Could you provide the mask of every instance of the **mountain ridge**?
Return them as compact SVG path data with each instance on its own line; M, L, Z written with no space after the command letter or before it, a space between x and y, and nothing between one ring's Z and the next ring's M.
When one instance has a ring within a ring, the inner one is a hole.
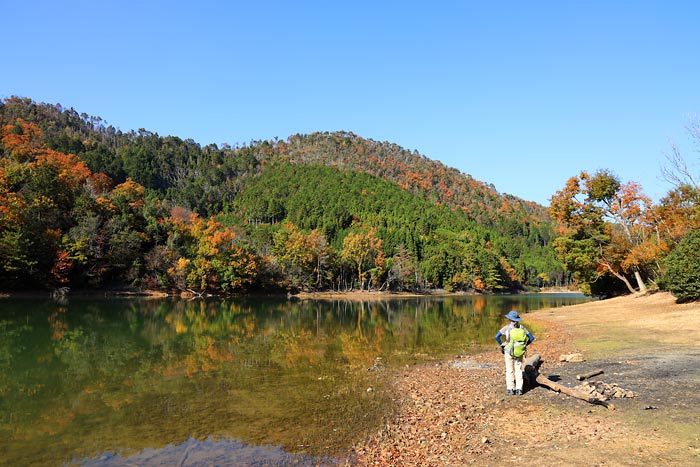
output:
M204 145L193 140L171 135L162 136L144 129L123 131L110 125L100 117L91 116L57 104L36 103L28 98L11 97L4 100L0 106L0 112L9 123L18 118L37 123L46 135L48 147L68 153L74 153L84 158L92 170L104 172L120 181L128 176L149 188L165 190L172 187L179 188L178 181L188 172L195 173L198 160L193 160L186 155L201 151L200 160L217 153L224 157L239 157L246 159L249 169L253 160L261 164L271 157L294 163L321 163L332 166L362 171L397 183L401 188L414 194L434 195L436 201L464 211L477 220L489 222L483 215L485 210L496 210L503 212L523 211L540 219L548 217L546 208L536 203L496 190L494 186L420 153L408 150L395 143L380 142L345 131L320 131L307 134L292 134L285 140L262 140L230 146ZM120 146L146 139L160 139L164 142L154 152L164 150L172 162L163 161L161 173L150 178L151 170L142 170L138 165L131 167L120 167L100 159L100 150L111 149L122 159L129 156L126 151L119 152Z

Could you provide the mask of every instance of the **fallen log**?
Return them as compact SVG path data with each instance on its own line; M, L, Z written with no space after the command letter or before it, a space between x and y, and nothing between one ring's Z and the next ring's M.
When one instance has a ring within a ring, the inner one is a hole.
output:
M592 404L601 405L611 410L615 409L614 405L606 401L599 399L592 395L581 392L556 383L556 382L550 380L546 375L538 374L536 380L540 385L548 387L554 391L563 393L568 395L588 402Z
M534 354L531 356L526 358L523 363L523 368L524 374L527 378L532 374L538 372L540 367L543 362L539 354Z
M576 375L576 379L580 381L605 373L603 369L596 369L598 370L594 370L587 373L581 374Z
M572 397L577 398L596 405L601 405L611 410L615 409L614 405L606 401L600 400L594 396L567 387L559 384L549 379L546 375L539 372L539 368L543 362L539 354L535 354L530 357L526 358L523 364L524 379L528 382L528 387L534 387L535 383L548 388L556 392L563 393Z

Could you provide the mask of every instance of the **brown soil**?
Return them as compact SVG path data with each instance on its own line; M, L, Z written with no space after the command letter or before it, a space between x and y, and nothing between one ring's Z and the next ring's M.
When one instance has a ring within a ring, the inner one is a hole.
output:
M677 305L671 295L660 293L646 296L632 296L536 312L526 315L525 323L535 331L538 338L528 352L541 354L545 362L540 371L564 386L574 387L581 383L574 376L600 367L604 373L591 379L616 384L635 393L635 398L613 400L615 411L539 387L531 388L522 396L506 396L502 355L496 351L403 369L393 379L397 411L383 428L355 448L356 465L377 466L483 466L535 464L551 466L583 466L700 465L700 333L700 303ZM581 363L559 363L559 355L579 351L587 359Z

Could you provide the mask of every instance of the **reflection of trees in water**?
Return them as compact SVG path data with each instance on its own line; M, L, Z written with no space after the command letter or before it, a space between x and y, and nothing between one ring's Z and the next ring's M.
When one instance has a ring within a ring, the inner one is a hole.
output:
M480 313L485 309L486 305L486 298L482 296L476 296L472 302L472 307L475 313Z
M55 311L49 315L48 320L50 326L52 331L52 340L59 340L63 338L66 330L68 329L68 325L65 320L65 316L66 308L62 306L61 307L57 307Z
M489 344L507 309L517 306L524 311L541 304L538 298L522 299L518 305L509 299L490 297L449 297L360 302L263 300L209 301L131 300L72 302L67 305L28 308L15 316L6 312L0 328L0 392L0 433L14 433L35 451L43 446L61 446L50 450L57 466L76 453L100 453L109 449L157 447L179 442L194 433L204 437L214 434L259 443L286 445L325 443L339 446L380 419L386 401L381 391L380 372L367 372L379 356L386 365L396 365L446 354L463 353L465 345ZM10 451L32 457L16 446Z

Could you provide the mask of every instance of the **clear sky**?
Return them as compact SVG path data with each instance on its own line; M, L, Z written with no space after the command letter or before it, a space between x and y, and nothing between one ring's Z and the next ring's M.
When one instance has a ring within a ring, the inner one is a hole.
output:
M494 185L498 191L548 205L550 196L581 170L611 169L623 181L636 180L653 199L660 199L671 187L660 175L672 142L690 144L685 126L700 110L700 1L422 1L185 1L18 1L0 0L3 58L0 70L0 98L17 95L41 102L58 103L101 118L124 131L146 128L159 134L191 138L201 144L233 144L318 131L350 131L367 138L395 143Z

